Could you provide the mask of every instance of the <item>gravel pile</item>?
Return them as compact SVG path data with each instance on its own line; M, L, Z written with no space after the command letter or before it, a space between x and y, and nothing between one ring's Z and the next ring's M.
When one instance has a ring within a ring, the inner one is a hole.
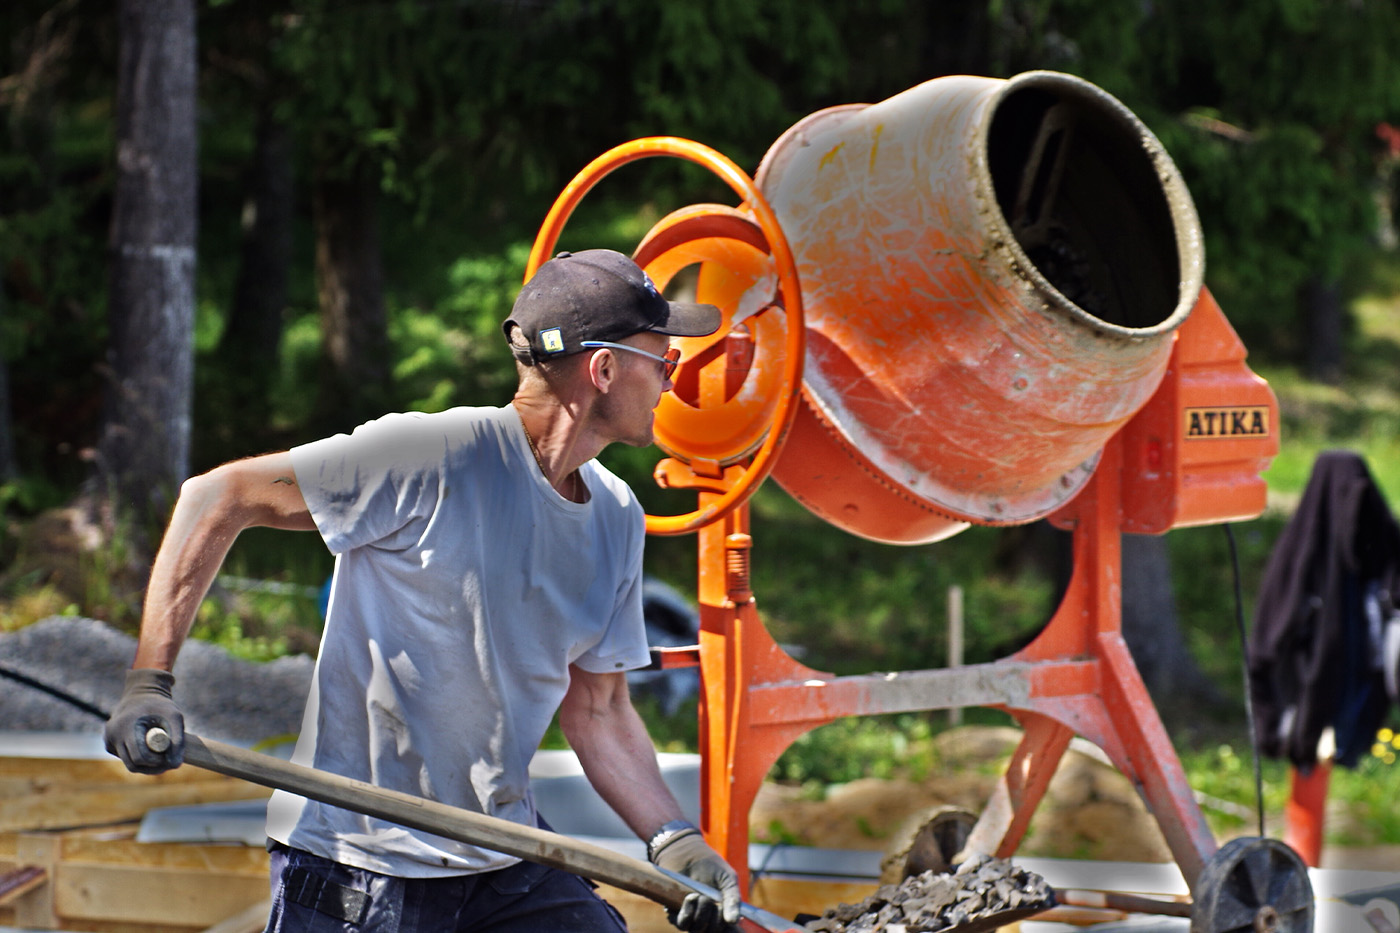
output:
M106 715L120 699L125 675L135 654L135 639L97 620L69 617L52 617L0 637L0 730L100 733ZM216 646L190 639L176 661L174 696L185 714L187 729L205 737L246 745L299 732L314 662L304 655L285 657L265 664L237 659Z
M993 917L1011 911L1030 911L1048 908L1054 904L1053 891L1045 880L1038 875L1016 867L1006 860L977 856L962 863L951 873L924 872L906 879L899 885L883 885L870 897L855 905L841 904L805 926L811 933L916 933L950 930L986 921L994 928Z

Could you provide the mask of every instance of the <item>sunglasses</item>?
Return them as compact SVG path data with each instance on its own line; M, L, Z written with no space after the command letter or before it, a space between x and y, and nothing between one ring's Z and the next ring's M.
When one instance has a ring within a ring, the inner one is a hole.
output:
M590 349L606 348L623 350L638 354L658 362L662 365L664 379L669 380L680 362L681 354L680 348L672 347L667 350L664 356L657 355L641 349L625 344L603 341L581 341L579 346Z

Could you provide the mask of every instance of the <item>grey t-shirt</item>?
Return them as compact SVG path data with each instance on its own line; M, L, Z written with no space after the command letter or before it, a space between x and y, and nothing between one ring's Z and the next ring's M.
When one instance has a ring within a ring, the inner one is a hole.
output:
M561 498L538 469L513 406L387 416L353 431L296 448L291 453L296 477L321 536L337 558L325 628L294 762L528 825L536 824L527 766L569 685L569 664L596 673L633 670L649 662L641 605L643 514L628 486L594 460L580 468L591 497L583 505ZM349 865L398 876L431 877L495 869L516 862L514 858L278 792L268 806L270 837Z

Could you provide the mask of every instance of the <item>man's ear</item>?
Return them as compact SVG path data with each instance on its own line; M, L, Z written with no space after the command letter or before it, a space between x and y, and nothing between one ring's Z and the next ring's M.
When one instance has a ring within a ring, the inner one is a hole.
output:
M591 382L599 392L605 394L610 391L611 386L618 377L619 363L613 350L606 348L602 348L593 353L588 363L588 369Z

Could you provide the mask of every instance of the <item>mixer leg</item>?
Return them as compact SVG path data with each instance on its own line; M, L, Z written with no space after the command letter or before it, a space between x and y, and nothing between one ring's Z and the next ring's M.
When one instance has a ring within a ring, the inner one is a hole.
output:
M1049 717L1024 711L1013 712L1023 726L1023 736L1005 772L998 782L987 805L968 838L958 861L977 853L1007 858L1013 854L1027 831L1030 821L1054 774L1059 761L1074 734L1071 729Z
M1098 643L1103 709L1109 720L1110 735L1091 737L1109 754L1116 766L1138 786L1189 886L1194 890L1203 864L1216 852L1216 841L1199 808L1184 771L1123 639L1117 633L1101 635Z

